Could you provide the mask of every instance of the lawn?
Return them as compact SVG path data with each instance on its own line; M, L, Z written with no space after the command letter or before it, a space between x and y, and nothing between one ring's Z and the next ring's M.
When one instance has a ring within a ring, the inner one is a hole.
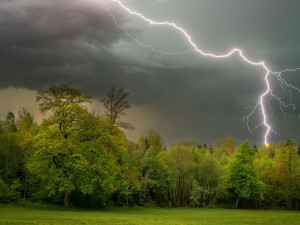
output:
M112 225L116 224L137 225L156 225L163 224L176 225L183 224L220 225L233 224L244 225L248 224L267 225L277 225L281 224L288 225L300 224L300 211L272 210L246 210L224 209L183 209L139 208L109 208L98 210L67 209L56 207L36 207L6 206L0 205L0 224L53 224L107 224Z

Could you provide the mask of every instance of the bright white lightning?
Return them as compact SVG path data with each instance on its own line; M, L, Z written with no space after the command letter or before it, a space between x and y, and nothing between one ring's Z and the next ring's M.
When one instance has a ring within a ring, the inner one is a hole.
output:
M288 69L278 72L274 72L270 69L267 66L263 61L256 62L251 60L246 57L241 49L235 48L225 54L218 55L203 51L194 43L190 35L181 27L172 22L162 21L164 22L155 21L148 18L142 14L132 10L127 7L122 3L127 1L117 0L110 0L116 3L125 11L130 14L138 17L151 25L163 26L167 26L172 27L183 35L192 48L186 52L172 53L167 53L162 50L158 50L150 45L146 45L141 42L131 35L125 28L118 24L114 16L110 11L111 10L106 9L113 18L116 25L121 29L132 39L136 42L142 47L149 48L153 51L158 53L165 54L179 54L188 53L192 51L196 52L203 56L211 57L216 59L227 58L235 54L236 54L243 60L247 63L255 66L263 68L265 70L265 74L264 81L265 79L266 88L264 92L260 95L256 105L252 109L249 115L244 117L244 120L246 120L247 126L251 133L260 126L264 126L266 130L264 137L264 141L265 145L268 145L268 139L270 132L277 134L279 134L275 131L274 131L268 121L267 111L266 106L266 101L272 114L273 114L270 103L270 99L275 99L279 102L282 113L284 108L292 107L294 109L296 108L292 102L292 92L294 91L300 93L300 89L288 83L282 78L282 74L288 72L294 72L300 70L300 68L292 69ZM283 91L287 91L290 96L290 102L288 105L277 96L273 93L269 79L270 75L276 76L278 80ZM262 115L262 121L259 125L252 129L250 128L249 123L250 118L259 108ZM160 2L166 2L163 0L157 0ZM271 96L267 100L265 99L267 96Z
M109 9L105 8L104 8L113 19L114 22L118 28L122 29L127 36L128 36L133 40L140 46L144 48L148 48L157 53L159 53L165 55L176 55L185 54L189 53L193 51L192 49L186 51L178 52L166 52L162 50L158 49L155 49L153 46L145 44L140 41L127 31L127 29L119 24L116 19L114 15L113 15Z

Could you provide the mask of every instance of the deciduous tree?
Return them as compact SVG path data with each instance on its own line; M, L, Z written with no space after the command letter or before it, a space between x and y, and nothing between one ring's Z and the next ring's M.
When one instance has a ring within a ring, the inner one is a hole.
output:
M248 142L246 141L239 146L235 155L234 155L229 168L230 171L229 184L236 197L235 207L238 208L240 198L254 200L258 200L262 199L262 189L263 183L259 180L257 172L253 162L255 150L250 147Z
M122 121L121 122L120 117L126 115L125 111L131 107L131 104L129 102L128 97L130 93L123 90L125 89L121 88L117 89L116 87L112 87L109 91L106 97L100 99L100 102L102 102L106 110L105 113L106 118L113 124L121 127L125 129L129 129L133 130L134 128L132 125L127 122Z

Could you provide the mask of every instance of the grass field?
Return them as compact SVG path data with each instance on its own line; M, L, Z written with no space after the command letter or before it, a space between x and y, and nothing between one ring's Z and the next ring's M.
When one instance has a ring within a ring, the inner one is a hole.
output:
M6 206L0 205L0 224L54 224L107 224L112 225L116 224L137 225L157 225L162 224L177 225L181 224L222 225L232 224L247 225L269 225L300 225L300 212L295 211L265 210L245 210L223 209L171 209L149 208L110 208L98 210L65 209L57 207L32 207Z

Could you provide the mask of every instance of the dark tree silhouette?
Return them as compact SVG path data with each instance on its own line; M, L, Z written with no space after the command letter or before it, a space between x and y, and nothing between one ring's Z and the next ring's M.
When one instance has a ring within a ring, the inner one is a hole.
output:
M112 87L109 91L106 97L100 99L100 103L101 101L103 103L106 110L105 115L109 121L113 124L123 128L125 129L129 129L133 130L134 128L132 125L127 122L124 122L119 120L120 116L125 116L125 110L130 109L131 105L128 100L129 92L124 91L123 87L118 89L116 87Z

